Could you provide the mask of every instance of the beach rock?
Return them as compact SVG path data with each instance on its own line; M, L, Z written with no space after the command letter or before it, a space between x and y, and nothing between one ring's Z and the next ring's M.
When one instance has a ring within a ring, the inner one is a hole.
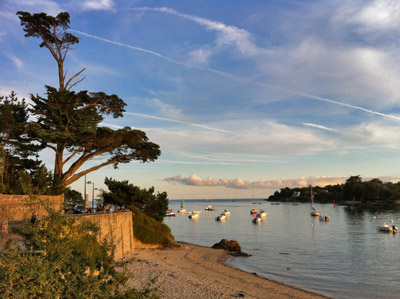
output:
M233 256L236 256L247 257L251 256L251 254L240 251L236 252L230 252L229 254Z
M212 247L214 249L223 249L229 251L233 251L240 252L241 250L241 248L239 244L236 240L233 240L229 241L225 239L222 239L219 243L215 243Z

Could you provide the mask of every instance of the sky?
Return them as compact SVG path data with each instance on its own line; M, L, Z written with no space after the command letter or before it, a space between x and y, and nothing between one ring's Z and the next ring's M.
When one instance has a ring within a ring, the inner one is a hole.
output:
M360 1L346 0L238 1L234 0L206 1L163 1L71 0L67 1L33 0L0 0L0 95L7 96L14 90L19 97L29 99L30 94L44 94L44 85L58 86L57 65L47 50L39 47L39 39L25 37L16 12L21 10L33 13L43 12L54 16L66 10L71 15L70 32L81 40L68 54L65 66L70 77L84 68L84 79L74 90L102 91L109 94L116 94L127 103L123 119L105 118L101 125L116 129L127 126L145 131L150 140L160 145L162 155L154 162L121 164L118 169L106 167L87 175L86 180L96 184L87 186L87 192L104 188L104 177L127 181L143 188L155 187L156 192L166 191L170 199L264 198L281 188L343 183L350 176L359 175L365 180L374 178L396 182L400 179L400 2L391 0ZM50 170L54 165L54 154L49 151L40 155ZM85 183L83 178L70 186L83 193ZM90 162L87 166L98 164L98 160Z

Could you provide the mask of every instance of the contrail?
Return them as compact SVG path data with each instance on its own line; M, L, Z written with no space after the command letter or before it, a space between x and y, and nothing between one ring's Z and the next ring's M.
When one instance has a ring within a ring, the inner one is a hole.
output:
M238 77L228 73L213 69L185 63L175 60L154 51L149 50L134 46L110 40L90 34L82 32L77 30L69 29L70 31L95 39L108 43L142 52L153 55L170 62L175 64L206 71L214 73L233 80L238 81L245 83L255 84L264 87L273 88L278 89L285 93L303 97L306 98L329 103L353 109L380 116L392 119L393 120L400 121L400 117L375 111L361 107L349 104L318 96L301 92L289 90L281 86L277 85L263 83L254 81L244 78Z
M79 34L85 36L102 41L108 43L123 47L125 47L138 51L153 55L172 63L192 68L197 68L195 69L203 70L215 73L229 78L234 79L234 78L231 74L222 72L220 71L209 68L199 66L177 61L161 54L154 51L134 46L114 41L110 40L90 34L80 31L72 29L68 30Z
M218 132L229 133L234 133L234 132L217 128L215 128L204 125L188 122L181 121L167 118L155 116L144 114L128 112L125 112L125 114L147 118L155 119L160 120L172 122L200 128L214 131Z

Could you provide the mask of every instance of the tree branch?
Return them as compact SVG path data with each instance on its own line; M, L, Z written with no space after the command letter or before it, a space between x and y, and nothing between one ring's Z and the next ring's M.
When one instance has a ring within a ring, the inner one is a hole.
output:
M83 69L70 78L65 85L65 89L68 89L68 85L70 84L72 80L81 74L82 72L86 70L86 68L83 68ZM71 87L75 85L76 83L75 84L71 86ZM81 80L77 82L83 81Z

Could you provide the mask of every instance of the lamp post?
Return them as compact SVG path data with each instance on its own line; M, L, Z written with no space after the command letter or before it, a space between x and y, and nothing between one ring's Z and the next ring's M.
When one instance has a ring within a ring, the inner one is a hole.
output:
M94 186L94 182L90 181L88 181L87 184L91 184L93 185L92 192L92 213L94 210L94 192L95 188Z

